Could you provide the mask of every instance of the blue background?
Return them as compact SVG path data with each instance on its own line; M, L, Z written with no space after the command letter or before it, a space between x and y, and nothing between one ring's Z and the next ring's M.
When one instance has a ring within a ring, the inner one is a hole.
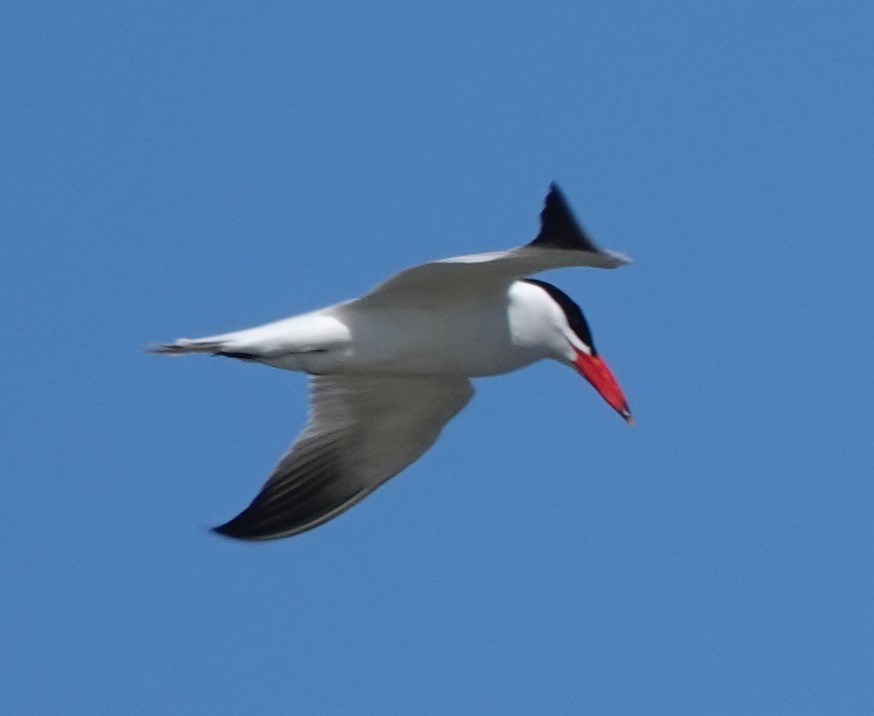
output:
M874 159L874 6L869 2L443 2L4 3L0 13L0 262L3 476L0 486L0 684L7 713L579 714L869 714L874 712L874 507L871 379ZM618 271L568 270L547 275L585 307L596 341L628 395L638 424L630 429L572 372L550 363L477 383L478 395L425 457L346 515L306 535L270 544L238 544L207 532L246 505L306 418L306 380L301 376L215 358L164 359L141 352L151 342L246 327L355 296L400 268L432 259L521 244L532 238L549 181L559 181L582 221L604 246L631 254L636 264Z

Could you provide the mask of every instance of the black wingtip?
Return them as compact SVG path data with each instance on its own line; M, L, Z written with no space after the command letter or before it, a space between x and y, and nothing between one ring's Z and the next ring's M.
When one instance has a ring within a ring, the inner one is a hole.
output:
M262 541L277 537L273 532L253 523L249 517L248 508L227 522L212 528L211 532L227 538L245 541Z
M211 527L211 532L226 538L241 540L251 540L252 538L237 530L233 526L234 519L230 521L212 528Z
M599 252L599 248L580 225L573 213L563 193L556 182L551 182L541 215L541 230L529 246Z

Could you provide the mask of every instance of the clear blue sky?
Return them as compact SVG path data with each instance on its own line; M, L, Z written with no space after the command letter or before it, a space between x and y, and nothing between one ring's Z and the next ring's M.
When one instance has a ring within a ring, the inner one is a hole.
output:
M874 5L860 2L444 2L436 3L6 2L0 10L0 290L4 319L0 549L0 682L4 709L16 714L869 714L874 712L874 455L871 365L874 252ZM348 514L306 535L270 544L236 544L207 532L246 505L306 417L306 380L301 376L215 358L163 359L141 352L151 342L245 327L355 296L402 267L436 258L528 242L549 181L559 181L584 223L604 246L631 254L636 264L618 271L568 270L547 276L584 306L600 348L625 389L638 423L630 429L575 374L552 363L477 383L478 395L425 457Z

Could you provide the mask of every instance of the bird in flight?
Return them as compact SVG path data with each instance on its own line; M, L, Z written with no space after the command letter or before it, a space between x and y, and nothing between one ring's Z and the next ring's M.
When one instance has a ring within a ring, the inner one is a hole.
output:
M213 531L242 540L264 540L292 536L322 524L350 508L416 460L434 443L445 424L467 404L474 392L470 378L506 373L548 358L575 369L629 424L633 420L621 388L595 347L591 331L579 306L557 287L528 276L549 269L577 266L614 268L629 262L623 255L599 248L578 223L557 184L552 184L546 197L538 235L526 245L506 250L459 256L422 264L399 272L359 298L256 327L223 334L156 345L149 351L169 355L204 353L260 363L310 375L309 421L248 507Z

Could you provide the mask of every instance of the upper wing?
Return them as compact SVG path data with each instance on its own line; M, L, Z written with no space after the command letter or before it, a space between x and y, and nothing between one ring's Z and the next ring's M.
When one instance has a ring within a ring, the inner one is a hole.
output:
M472 397L473 389L469 381L461 377L419 378L344 376L312 376L310 414L307 426L282 459L251 504L235 518L214 529L219 533L236 538L257 540L290 536L317 526L352 506L415 460L433 444L443 427Z
M620 254L599 248L578 223L557 184L552 184L541 213L541 228L536 238L527 245L509 250L460 256L427 263L404 270L380 284L360 299L364 303L371 304L413 302L426 305L434 301L450 301L454 298L464 298L502 289L515 280L549 269L577 266L589 266L603 268L615 268L630 261Z

